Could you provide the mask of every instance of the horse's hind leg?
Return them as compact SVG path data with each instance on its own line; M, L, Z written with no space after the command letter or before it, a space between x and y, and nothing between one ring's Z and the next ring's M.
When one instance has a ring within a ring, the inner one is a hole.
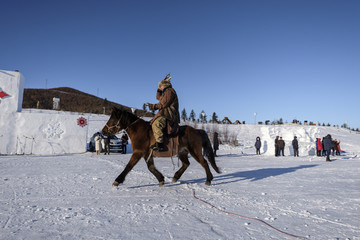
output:
M188 152L181 152L180 154L179 152L179 156L178 154L180 160L182 161L182 165L180 169L175 173L173 178L172 181L172 182L176 182L182 175L188 167L190 164L189 160L188 159Z
M117 186L122 183L124 182L126 176L138 162L142 156L142 154L138 153L133 153L128 163L125 168L122 172L116 179L113 184L113 186Z
M164 177L156 168L154 162L153 157L150 157L150 158L147 163L148 168L151 173L156 177L159 182L159 186L163 186L164 184Z
M199 150L197 151L192 149L188 149L190 150L190 154L194 157L194 159L200 163L200 164L205 170L207 178L205 184L206 185L211 185L211 182L213 178L213 176L210 170L209 166L207 162L204 158L202 154L202 148L196 150Z

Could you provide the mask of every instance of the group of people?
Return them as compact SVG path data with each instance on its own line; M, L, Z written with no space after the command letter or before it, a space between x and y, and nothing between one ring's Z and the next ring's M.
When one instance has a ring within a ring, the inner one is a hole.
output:
M275 141L275 155L276 157L281 156L285 156L284 154L285 142L282 137L276 136ZM294 153L294 157L299 157L299 147L298 143L297 136L294 136L294 139L292 141L292 145Z
M327 161L331 161L329 157L332 151L332 156L336 155L340 155L341 152L340 143L341 142L336 139L332 139L330 134L326 136L321 139L319 138L316 139L316 148L317 156L327 156Z
M341 150L340 147L340 141L335 140L337 139L332 139L330 134L326 135L328 136L322 138L322 140L319 138L316 139L316 144L317 156L327 156L326 161L331 161L329 156L330 156L332 150L332 155L340 155ZM284 141L282 137L276 136L275 141L275 155L276 157L280 156L284 156L285 141ZM292 141L292 145L294 153L294 157L299 157L299 146L298 141L296 136L295 135ZM255 142L256 154L260 155L261 142L260 137L257 137Z
M110 152L110 136L101 136L99 132L98 132L94 139L95 145L96 154L99 155L102 149L104 150L104 155L108 154L109 156ZM121 152L122 154L126 154L127 147L126 147L128 143L128 136L124 130L123 133L121 137Z

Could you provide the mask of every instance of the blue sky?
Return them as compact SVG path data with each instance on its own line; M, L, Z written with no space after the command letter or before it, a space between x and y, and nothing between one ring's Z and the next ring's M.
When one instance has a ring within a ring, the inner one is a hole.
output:
M171 72L173 85L180 99L180 112L184 107L189 115L192 108L198 116L203 109L210 118L215 111L221 120L226 116L232 119L254 123L254 112L257 112L257 121L273 120L281 118L290 122L294 119L341 125L347 120L351 128L360 128L360 114L358 105L360 101L360 1L350 0L334 0L318 1L314 0L250 1L187 0L175 1L128 0L106 1L69 1L5 0L1 2L0 59L0 70L19 70L26 77L25 88L40 88L71 87L127 106L139 108L146 102L156 102L155 95L157 84L167 73Z

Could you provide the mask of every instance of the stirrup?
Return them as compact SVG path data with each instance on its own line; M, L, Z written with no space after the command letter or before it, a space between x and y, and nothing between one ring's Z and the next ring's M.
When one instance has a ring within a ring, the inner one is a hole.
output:
M168 150L168 149L163 143L159 143L157 142L149 147L151 148L149 149L153 149L155 151L164 152Z

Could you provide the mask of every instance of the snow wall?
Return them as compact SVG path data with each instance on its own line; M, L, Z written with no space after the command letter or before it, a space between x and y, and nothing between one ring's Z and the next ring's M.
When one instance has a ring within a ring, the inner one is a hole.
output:
M18 72L4 71L0 70L0 154L37 154L41 155L56 154L81 153L85 152L89 141L93 134L101 130L109 118L107 115L87 114L47 110L31 109L22 110L22 106L24 85L24 77ZM286 144L285 151L285 155L292 155L293 153L291 142L296 135L299 142L299 152L300 156L315 155L315 141L317 137L321 138L329 134L341 141L341 145L342 149L357 149L360 141L360 135L352 132L353 138L349 138L349 130L331 127L313 126L287 125L247 125L243 124L239 125L211 124L198 124L195 128L202 128L213 132L217 131L221 137L227 134L235 138L238 143L237 147L222 145L221 148L226 149L229 154L239 152L234 148L241 148L242 154L255 154L255 149L254 145L256 137L259 136L262 141L261 154L268 155L274 155L274 140L276 136L282 136ZM193 123L186 122L181 124L186 124L193 125ZM80 119L85 124L78 123Z
M4 71L0 69L0 154L56 154L81 153L86 151L88 141L95 132L100 131L107 121L110 116L56 111L45 110L29 109L22 111L22 107L24 86L25 79L20 72Z

